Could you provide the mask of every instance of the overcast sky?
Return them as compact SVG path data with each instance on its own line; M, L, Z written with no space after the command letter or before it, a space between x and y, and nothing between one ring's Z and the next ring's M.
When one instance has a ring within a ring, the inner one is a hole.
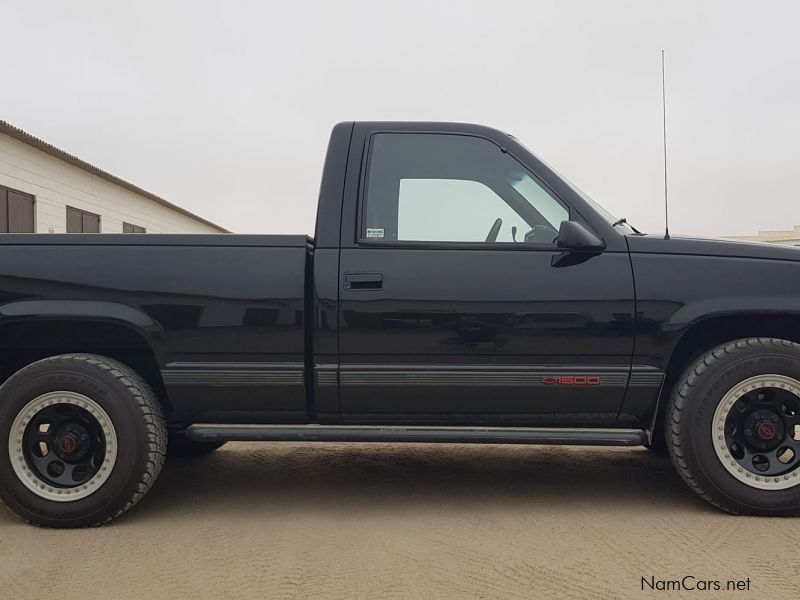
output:
M800 5L795 1L520 1L252 1L4 1L0 7L0 118L127 180L237 232L312 233L320 175L330 126L342 120L440 120L476 122L507 130L616 215L651 233L663 229L660 49L666 49L671 230L693 234L745 234L800 225Z

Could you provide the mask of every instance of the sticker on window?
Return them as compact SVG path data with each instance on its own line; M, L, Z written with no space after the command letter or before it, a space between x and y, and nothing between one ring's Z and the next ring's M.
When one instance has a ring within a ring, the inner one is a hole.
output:
M366 228L366 238L384 239L384 228Z

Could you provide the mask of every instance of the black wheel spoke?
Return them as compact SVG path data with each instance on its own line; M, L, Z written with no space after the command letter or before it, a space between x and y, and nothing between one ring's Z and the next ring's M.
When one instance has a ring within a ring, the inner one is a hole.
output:
M38 434L46 436L52 436L55 431L64 424L69 422L73 419L71 415L65 415L58 412L51 406L41 412L33 422L30 430L30 434ZM48 425L46 433L40 431L40 427L45 424Z
M775 411L782 417L787 424L796 424L800 423L800 400L792 394L782 389L781 393L776 395L774 406Z
M742 459L739 462L749 469L751 468L753 458L759 453L752 450L745 444L743 444L742 447L744 455Z
M769 467L764 474L767 475L773 475L779 473L785 469L785 465L778 460L779 449L777 448L767 452L761 454L766 457L768 461Z
M51 440L52 436L51 432L43 433L37 428L31 430L28 436L29 442L37 445L43 442L49 446L51 444Z
M75 466L69 463L62 463L64 466L64 471L60 476L56 477L50 476L49 478L54 482L64 487L71 487L75 485L75 483L72 476Z
M755 465L760 463L759 458L766 458L770 465L773 465L773 460L762 452L753 449L744 444L743 449L743 455L741 459L737 461L745 470L756 475L767 475L766 471L762 471Z
M39 477L45 484L49 484L60 487L72 487L76 485L72 478L72 473L75 466L61 460L51 452L48 456L42 457L32 457L31 461L37 469Z
M29 462L40 471L46 471L47 466L54 458L46 456L41 457L34 454L28 457Z

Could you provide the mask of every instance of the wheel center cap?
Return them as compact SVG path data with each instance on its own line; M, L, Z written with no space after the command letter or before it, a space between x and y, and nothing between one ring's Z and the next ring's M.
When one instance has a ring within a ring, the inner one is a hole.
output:
M82 460L92 449L92 444L89 433L83 426L75 423L68 423L57 431L53 437L52 442L54 451L60 458L73 462Z
M757 426L757 433L760 438L766 441L771 440L775 437L777 433L776 428L772 423L768 422L763 422Z
M78 447L77 441L75 437L71 435L65 435L61 440L59 444L60 448L63 452L68 454L74 451Z
M786 430L783 422L776 412L769 410L759 410L749 415L743 424L744 441L752 448L758 451L768 451L778 446L783 438Z

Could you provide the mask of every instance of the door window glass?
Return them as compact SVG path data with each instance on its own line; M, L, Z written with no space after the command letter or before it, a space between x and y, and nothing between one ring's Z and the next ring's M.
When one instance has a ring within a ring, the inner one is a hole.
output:
M554 244L562 221L570 219L567 207L552 195L515 159L488 140L471 136L447 134L421 134L390 133L373 135L362 212L361 239L383 241L422 242L519 243Z

